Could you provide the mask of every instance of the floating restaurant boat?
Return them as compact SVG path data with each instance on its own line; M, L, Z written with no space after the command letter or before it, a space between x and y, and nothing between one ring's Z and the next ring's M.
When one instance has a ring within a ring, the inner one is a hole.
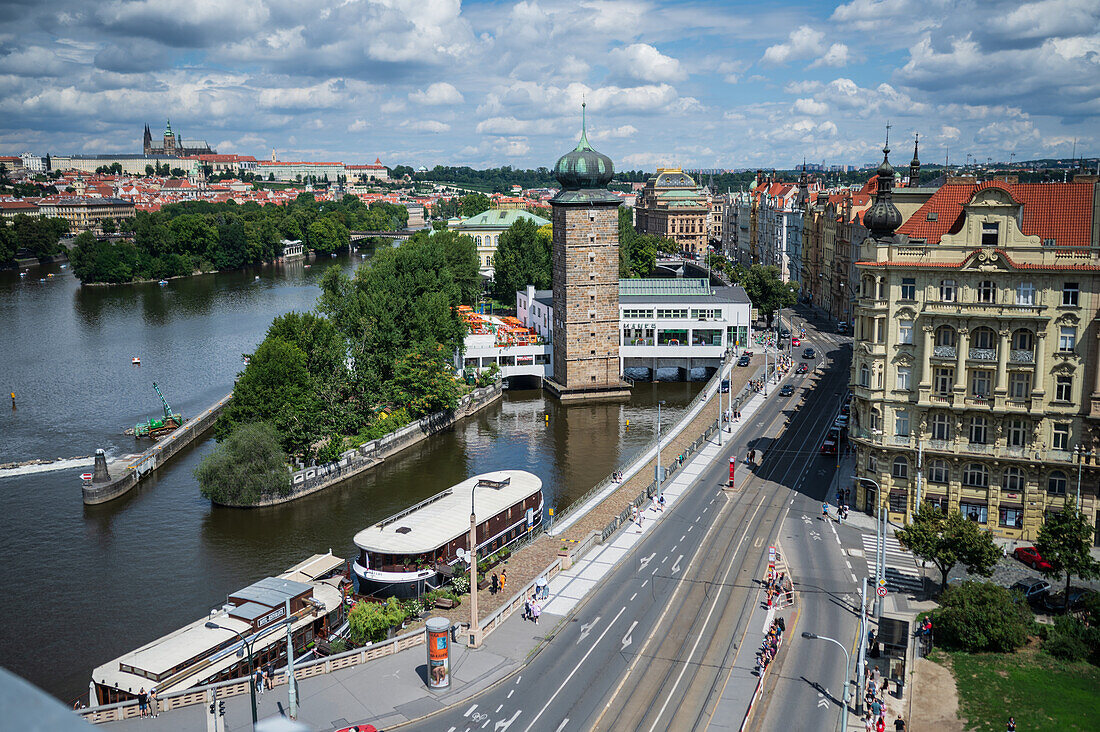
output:
M484 557L525 537L542 523L543 511L542 480L532 473L518 470L504 470L474 476L436 495L357 533L353 540L360 552L352 566L357 592L363 595L406 598L418 596L438 586L457 571L465 571L468 565L461 558L469 549L471 494L478 522L476 531L477 557Z
M284 665L286 657L286 605L289 600L293 636L296 656L340 626L345 618L343 589L345 560L329 554L313 556L278 576L264 579L229 595L227 603L199 620L96 668L93 672L90 690L90 704L107 704L134 699L142 689L157 688L158 695L248 675L250 659L244 653L238 658L242 635L253 649L252 662L256 668L272 663L277 667Z

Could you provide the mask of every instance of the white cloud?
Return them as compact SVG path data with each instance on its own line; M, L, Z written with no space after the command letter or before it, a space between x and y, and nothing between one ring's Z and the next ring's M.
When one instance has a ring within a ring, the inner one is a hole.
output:
M958 127L947 125L942 125L939 133L937 137L938 140L946 142L956 140L960 137L961 132Z
M615 139L632 138L638 134L638 129L632 125L627 124L618 127L612 128L597 129L590 132L589 137L596 140Z
M369 126L363 119L357 118L350 124L346 128L348 132L361 132L366 130Z
M822 66L833 67L842 67L848 65L852 60L848 46L842 43L833 43L822 56L811 64L811 67L818 67Z
M559 126L555 121L548 119L520 120L514 117L492 117L478 123L474 131L480 134L513 135L522 134L552 134L561 132Z
M824 47L825 34L807 25L803 25L791 32L787 42L768 47L764 53L763 61L774 64L784 64L789 61L809 58L820 54Z
M410 120L402 123L402 127L417 132L442 133L447 132L451 129L450 125L444 122L435 120Z
M792 109L794 113L799 114L813 116L819 116L825 114L828 110L828 104L809 98L799 98L794 104Z
M447 82L436 82L431 84L425 89L409 93L409 100L418 104L432 106L452 106L464 103L464 97L455 86Z
M678 59L663 54L654 47L643 43L636 43L624 48L613 48L608 54L609 66L623 75L651 82L673 82L685 80L688 74Z

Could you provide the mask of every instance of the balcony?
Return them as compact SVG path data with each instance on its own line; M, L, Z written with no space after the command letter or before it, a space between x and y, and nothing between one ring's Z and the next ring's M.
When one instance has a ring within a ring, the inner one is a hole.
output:
M979 348L970 347L968 354L968 358L972 360L985 361L997 361L997 349Z
M938 345L933 347L933 358L954 359L957 357L957 348L954 346L942 346Z
M927 441L927 445L930 450L945 452L953 452L953 442L949 440L944 440L935 439Z
M970 454L991 455L995 453L995 446L993 445L967 442L962 445L961 450Z
M911 447L911 440L909 435L894 435L889 438L889 444L901 447Z
M1035 318L1041 316L1043 308L1038 305L1024 305L989 303L973 302L949 302L937 301L925 303L924 310L939 315L956 315L968 317L982 316L1004 318Z
M983 407L987 407L991 406L991 401L988 397L980 396L973 396L965 398L965 404L968 406Z
M949 405L953 403L953 394L945 393L933 393L929 396L929 400L933 403L943 405Z
M1033 364L1035 361L1035 356L1034 351L1030 350L1014 349L1010 351L1009 361L1015 363L1020 363Z

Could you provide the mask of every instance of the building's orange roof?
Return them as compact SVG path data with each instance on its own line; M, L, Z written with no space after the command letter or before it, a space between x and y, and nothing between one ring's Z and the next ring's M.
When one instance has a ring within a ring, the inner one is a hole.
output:
M978 191L995 187L1007 191L1022 207L1021 231L1026 235L1054 240L1056 246L1087 247L1091 242L1093 184L1085 183L1068 183L1012 184L1001 181L987 181L976 184L962 184L950 183L941 187L898 229L898 233L937 245L945 234L961 231L964 218L963 206L969 202ZM929 220L929 213L935 213L934 220Z

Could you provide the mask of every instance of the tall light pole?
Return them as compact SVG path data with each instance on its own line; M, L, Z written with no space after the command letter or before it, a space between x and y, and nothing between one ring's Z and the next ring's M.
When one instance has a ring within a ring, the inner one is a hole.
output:
M254 668L253 667L253 656L252 647L244 636L239 632L231 628L219 625L212 621L205 622L205 627L209 629L217 629L228 630L236 635L242 642L247 653L248 660L249 674L248 679L251 699L252 721L252 727L254 731L258 719L255 684L256 685Z
M883 599L877 592L878 588L885 577L885 534L886 518L881 501L882 489L878 482L873 479L861 476L858 480L870 482L875 485L877 490L875 503L876 509L876 537L877 541L876 556L876 581L875 585L876 595L876 620L881 620L883 605Z
M657 452L657 458L655 474L656 490L656 496L660 500L662 485L661 450L661 407L665 404L665 400L658 400L657 405L657 426L656 430Z
M1085 459L1092 456L1092 452L1088 450L1082 450L1080 445L1074 445L1074 455L1078 465L1078 474L1076 494L1076 510L1081 511L1081 488L1083 463Z
M722 403L723 373L724 362L720 362L718 371L719 379L717 390L718 417L717 426L717 442L718 446L722 446L723 416Z
M479 647L481 636L478 618L477 581L477 558L476 517L474 505L474 493L475 485L471 489L471 505L469 547L470 581L471 604L470 647L475 648Z
M841 648L845 655L846 661L846 667L843 685L841 721L841 732L846 732L847 728L850 670L850 654L843 644L834 639L807 632L803 632L801 637L809 639L817 639L830 642Z

